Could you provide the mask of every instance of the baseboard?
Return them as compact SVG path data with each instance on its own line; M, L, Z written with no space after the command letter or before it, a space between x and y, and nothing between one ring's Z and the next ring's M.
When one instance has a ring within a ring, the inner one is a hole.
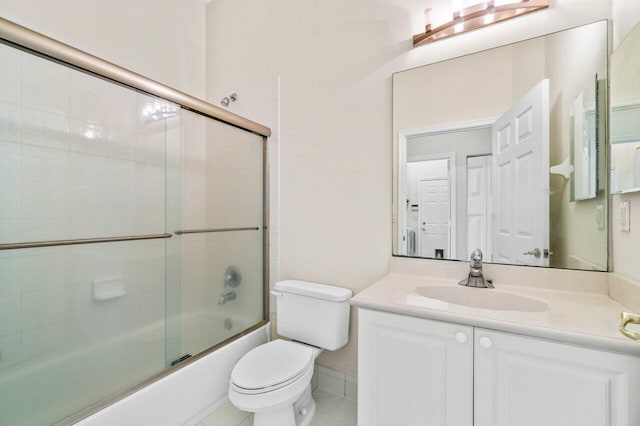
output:
M334 369L317 364L315 370L317 373L317 388L344 398L356 401L357 399L357 377Z

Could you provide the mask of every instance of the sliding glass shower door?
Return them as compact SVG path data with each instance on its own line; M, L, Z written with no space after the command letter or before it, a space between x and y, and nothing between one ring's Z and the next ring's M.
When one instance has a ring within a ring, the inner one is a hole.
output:
M161 373L167 368L216 345L264 320L264 201L263 138L184 109L178 105L5 44L0 44L0 425L53 424Z
M263 211L264 174L262 137L188 111L183 110L181 114L183 150L182 228L180 232L183 258L182 268L181 321L181 356L198 353L250 327L263 319L264 282L263 248L264 222Z

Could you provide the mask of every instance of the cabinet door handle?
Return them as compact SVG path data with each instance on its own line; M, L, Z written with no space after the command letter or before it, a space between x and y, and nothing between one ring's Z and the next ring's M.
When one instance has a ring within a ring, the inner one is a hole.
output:
M481 337L479 341L481 347L485 349L490 349L492 346L492 341L490 338L486 337Z
M463 344L467 342L468 340L468 338L466 334L462 332L457 332L455 335L456 341Z
M640 340L640 333L625 329L629 323L640 324L640 315L635 314L627 312L623 312L621 315L621 319L622 321L619 327L619 331L629 338L633 340Z

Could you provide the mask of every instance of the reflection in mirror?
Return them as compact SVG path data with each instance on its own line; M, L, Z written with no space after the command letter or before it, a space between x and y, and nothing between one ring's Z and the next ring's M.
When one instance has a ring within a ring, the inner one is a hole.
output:
M481 248L486 262L580 269L607 270L607 204L604 144L606 114L602 113L607 71L607 25L604 21L398 73L393 76L394 193L394 255L431 258L466 260L474 249Z
M571 155L573 171L573 178L571 182L571 201L591 199L597 197L597 150L599 142L598 135L598 118L602 101L601 96L604 92L598 91L598 76L596 75L578 95L574 100L571 116L572 120L571 133Z
M611 152L611 193L626 193L640 191L640 23L629 34L617 48L611 56L611 82L610 86L611 94L610 128Z

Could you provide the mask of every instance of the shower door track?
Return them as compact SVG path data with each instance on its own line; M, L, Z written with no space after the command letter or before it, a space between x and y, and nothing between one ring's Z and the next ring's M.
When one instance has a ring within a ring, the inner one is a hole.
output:
M154 234L134 236L122 236L114 237L94 238L78 239L56 240L31 242L15 243L0 244L0 250L7 250L33 248L74 245L100 243L145 240L170 238L173 236L167 232L162 234Z

